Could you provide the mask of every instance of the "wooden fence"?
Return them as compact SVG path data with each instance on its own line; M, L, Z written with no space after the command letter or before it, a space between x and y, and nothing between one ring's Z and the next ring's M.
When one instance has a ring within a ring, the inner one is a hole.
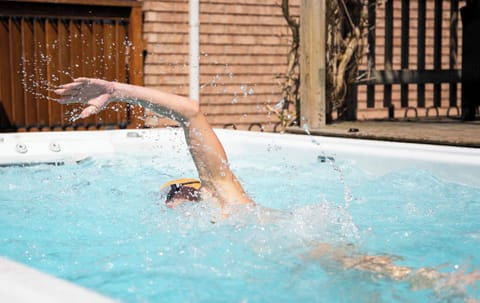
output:
M369 28L367 40L367 67L364 80L360 81L358 89L363 91L367 111L371 109L381 109L390 118L416 118L420 116L459 116L461 104L460 84L461 80L461 65L459 53L459 39L461 31L459 17L459 0L446 1L442 0L417 0L385 1L383 7L379 7L378 0L368 0L368 20Z
M78 76L97 77L142 85L141 9L135 1L118 0L99 1L94 4L90 1L65 1L41 1L28 1L0 2L0 131L16 131L80 129L119 128L142 126L142 122L138 118L140 109L117 103L109 105L108 109L97 116L82 120L74 120L81 109L78 105L61 105L53 101L56 97L51 89L58 85L67 82Z

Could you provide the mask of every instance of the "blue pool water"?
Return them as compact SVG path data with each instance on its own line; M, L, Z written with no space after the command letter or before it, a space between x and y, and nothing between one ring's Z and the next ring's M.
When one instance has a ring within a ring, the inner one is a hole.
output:
M256 212L212 224L210 219L214 214L200 204L186 206L174 211L166 209L161 200L159 186L171 178L195 176L193 165L186 164L181 155L145 157L94 158L75 164L0 168L0 254L125 302L457 302L463 302L469 298L480 299L480 283L456 289L411 290L407 282L394 281L371 274L329 266L306 257L310 251L320 243L351 244L358 253L402 256L397 263L414 268L433 267L442 272L455 273L463 270L467 272L480 268L480 224L478 218L480 203L480 188L443 181L431 172L410 167L381 176L372 175L357 167L353 161L338 159L333 163L318 161L297 164L277 155L273 154L232 157L231 163L246 189L260 205L278 210L268 216Z

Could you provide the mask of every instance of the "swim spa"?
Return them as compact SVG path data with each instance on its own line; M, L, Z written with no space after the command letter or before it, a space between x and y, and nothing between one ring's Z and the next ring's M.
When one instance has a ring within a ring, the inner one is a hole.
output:
M479 284L462 283L453 287L436 287L414 290L408 282L389 279L378 275L343 268L307 257L319 242L353 246L361 254L398 256L396 263L416 269L430 267L441 272L456 274L480 268L480 257L477 252L480 242L480 224L478 220L480 185L480 152L475 149L290 135L283 135L221 130L217 132L227 151L232 168L257 203L279 211L275 220L261 221L248 217L210 223L211 211L198 204L171 211L162 204L159 186L172 178L197 176L179 129L17 134L0 134L0 255L120 301L129 302L324 302L459 302L480 297Z

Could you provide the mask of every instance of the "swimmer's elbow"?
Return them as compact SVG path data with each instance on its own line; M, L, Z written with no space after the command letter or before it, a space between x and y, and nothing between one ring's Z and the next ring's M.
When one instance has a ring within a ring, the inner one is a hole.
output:
M202 115L202 111L201 113L199 102L195 100L191 99L189 99L188 105L185 109L183 115L183 116L187 121L191 121L191 120L196 118Z

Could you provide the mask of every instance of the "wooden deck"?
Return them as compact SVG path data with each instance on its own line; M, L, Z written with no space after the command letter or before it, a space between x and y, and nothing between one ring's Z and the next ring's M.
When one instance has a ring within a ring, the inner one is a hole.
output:
M462 122L458 120L440 120L430 121L417 121L413 122L407 121L376 121L354 122L340 122L325 126L324 128L310 130L311 134L316 135L365 139L432 144L471 147L480 148L480 121L466 122ZM296 133L306 133L302 128L290 128L287 132Z

